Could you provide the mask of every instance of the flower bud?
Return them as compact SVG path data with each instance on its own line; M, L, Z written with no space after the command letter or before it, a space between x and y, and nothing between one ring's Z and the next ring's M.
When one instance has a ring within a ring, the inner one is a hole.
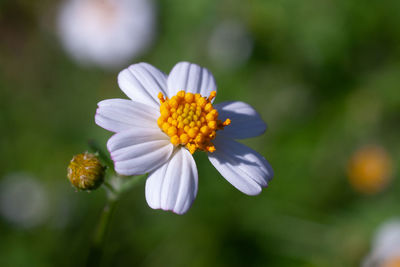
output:
M93 190L99 187L103 183L104 179L105 172L105 168L95 154L86 152L74 156L70 162L68 169L68 178L74 187L81 190Z

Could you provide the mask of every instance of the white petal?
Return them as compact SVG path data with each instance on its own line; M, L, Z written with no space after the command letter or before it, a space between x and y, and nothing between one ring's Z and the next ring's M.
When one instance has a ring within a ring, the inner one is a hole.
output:
M123 99L108 99L98 103L98 108L96 112L95 119L96 124L105 129L114 132L119 132L131 129L135 127L155 128L158 127L157 120L160 115L159 110L147 105L129 100Z
M211 162L224 178L239 190L248 195L256 195L260 193L263 187L268 186L268 181L272 179L273 175L273 171L266 159L256 152L248 147L235 141L232 139L221 136L217 136L217 138L213 141L217 151L208 154L210 162Z
M168 96L171 97L175 95L179 91L183 90L187 92L195 93L199 93L203 96L209 97L211 91L216 91L217 87L213 75L207 69L191 63L187 62L181 62L176 64L169 74L167 83L168 85Z
M118 133L114 135L108 140L107 145L108 150L110 151L111 157L114 162L116 172L122 175L137 175L149 172L157 168L166 162L170 157L173 151L173 146L170 142L169 137L162 132L159 128L142 128L136 127L136 128Z
M192 156L188 150L184 148L179 148L168 162L150 174L146 182L146 199L150 207L154 209L172 210L174 212L178 214L183 214L189 209L197 194L198 184L198 175L195 162Z
M255 109L249 105L243 102L237 101L231 102L222 102L213 106L218 110L219 115L218 118L223 121L228 118L231 120L231 124L225 127L220 133L226 136L236 139L241 139L253 137L258 136L264 133L267 127L261 117Z
M166 96L166 90L167 84L166 80L168 76L159 70L151 65L146 63L138 63L131 66L121 71L118 76L118 83L121 89L127 96L133 100L149 105L153 107L159 107L158 93L161 92Z

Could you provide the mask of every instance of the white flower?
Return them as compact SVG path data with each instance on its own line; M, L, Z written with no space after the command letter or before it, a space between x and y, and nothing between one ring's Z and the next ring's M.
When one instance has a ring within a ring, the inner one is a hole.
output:
M397 219L387 222L379 228L376 235L374 239L371 253L367 256L362 265L364 267L393 267L400 266L400 220Z
M58 29L61 40L65 48L74 59L83 64L90 65L98 65L102 67L109 68L118 67L127 63L127 61L143 52L150 44L154 36L155 30L155 9L152 1L148 0L65 0L64 4L61 6L58 18Z
M265 131L266 125L256 111L248 104L237 101L212 105L216 92L216 84L213 76L208 70L197 65L186 62L179 62L168 75L146 63L134 64L119 73L118 82L121 89L131 100L119 99L110 99L99 102L95 120L99 126L116 133L108 141L107 146L115 165L115 170L121 175L136 175L149 173L146 185L146 200L151 208L169 210L179 214L185 213L190 207L196 196L198 187L198 176L195 162L191 154L198 150L206 151L210 161L223 177L239 190L248 195L257 195L273 176L273 172L268 162L259 153L233 140L258 136Z

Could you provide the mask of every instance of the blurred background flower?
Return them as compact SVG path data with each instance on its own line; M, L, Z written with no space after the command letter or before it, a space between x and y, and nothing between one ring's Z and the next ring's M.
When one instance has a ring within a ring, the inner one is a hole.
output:
M368 145L359 149L353 154L348 167L348 175L350 183L354 188L356 190L362 193L371 194L376 193L384 189L390 181L392 172L391 159L384 148L376 145Z
M255 198L246 197L228 184L210 165L205 154L195 155L200 180L198 198L187 214L181 216L150 210L146 205L143 184L121 198L113 216L102 266L313 266L318 267L359 266L371 250L370 245L377 228L389 218L399 217L400 95L400 15L400 1L324 0L255 0L248 4L237 0L152 1L153 5L147 9L149 1L126 1L130 6L141 2L144 9L124 7L130 20L150 21L141 31L130 26L121 32L108 22L128 17L111 15L104 5L117 5L120 1L56 1L0 0L0 96L2 100L0 107L0 190L3 198L11 193L8 176L13 173L28 173L44 194L38 198L47 200L48 206L36 223L22 226L0 212L0 266L78 266L84 264L91 233L105 201L105 192L101 189L91 192L75 192L66 178L65 169L73 155L86 150L88 139L96 139L103 148L110 134L95 125L94 118L97 101L110 98L127 98L119 91L116 79L118 72L132 63L146 61L166 72L178 61L186 60L206 67L214 74L219 90L218 101L241 100L254 106L268 126L266 134L244 143L266 156L274 169L275 178L264 192ZM84 29L97 44L94 49L80 39L86 36L73 36L73 50L60 41L60 18L68 4L72 15L83 6L94 6L82 15L84 19L97 18L102 30L112 32L116 41L109 44L93 23L83 26L83 19L73 22L76 31ZM352 181L375 181L373 188L381 189L367 194L357 189L349 179L349 166L361 151L371 145L378 146L385 153L376 152L356 168L356 173L368 173ZM80 52L73 57L85 63L77 65L69 56L72 50ZM97 54L102 47L108 47L107 60ZM127 41L123 43L119 39L122 32L128 33ZM391 175L385 176L388 170L385 158L391 162ZM140 50L136 43L150 39ZM211 53L212 43L218 43L218 49ZM12 200L6 200L6 206L17 205ZM377 172L367 170L375 165Z
M211 33L208 43L208 53L212 63L221 68L231 69L235 69L241 66L247 62L251 55L253 47L253 41L250 34L247 30L245 25L238 21L231 20L221 21L221 22L215 26Z
M18 227L29 228L37 226L44 222L44 221L48 215L49 201L46 190L38 179L27 174L21 173L12 173L7 175L0 182L0 212L4 219L5 219L10 223Z
M65 0L60 9L58 19L58 25L59 35L63 45L66 50L74 59L83 64L100 66L106 68L120 68L148 50L155 35L155 21L156 17L154 3L150 0Z
M365 267L395 267L400 266L400 221L397 219L391 219L379 227L374 238L370 254L366 258L362 266Z

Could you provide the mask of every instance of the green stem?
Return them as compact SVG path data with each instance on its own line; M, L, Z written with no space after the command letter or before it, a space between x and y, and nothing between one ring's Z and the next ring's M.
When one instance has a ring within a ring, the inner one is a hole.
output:
M110 194L113 194L114 196L118 196L119 193L117 191L107 180L106 182L105 180L104 185L110 192Z
M108 195L107 203L104 208L102 212L96 229L95 230L86 266L90 267L95 266L100 266L101 259L103 252L103 248L105 237L107 233L112 215L120 195L133 187L141 182L146 175L135 177L127 177L121 179L127 179L120 187L113 187L109 181L104 182L104 185L107 191L107 197ZM112 176L113 179L120 179L122 178L118 176Z
M114 172L114 165L112 161L104 151L95 140L89 140L88 143L89 147L92 152L97 153L101 160L103 160L104 164L106 164L107 167Z
M116 200L110 200L104 208L100 218L99 224L94 237L94 244L98 246L102 246L104 241L104 237L106 233L109 223L117 202Z
M86 266L99 266L101 261L102 252L103 250L104 238L107 232L110 222L113 213L117 202L117 199L110 198L107 203L103 210L97 227L94 234L93 239L88 258Z
M146 175L142 175L138 176L129 178L129 180L125 181L122 185L119 191L120 191L120 195L121 194L128 191L129 190L134 187L141 182L148 176Z

